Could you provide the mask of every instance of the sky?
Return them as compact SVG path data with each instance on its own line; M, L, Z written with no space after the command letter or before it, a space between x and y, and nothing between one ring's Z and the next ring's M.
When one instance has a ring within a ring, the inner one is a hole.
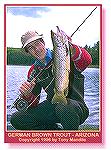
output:
M71 35L84 20L96 6L27 6L23 5L25 6L7 6L6 11L6 41L7 47L13 47L18 48L22 46L21 41L21 37L25 32L33 30L33 31L37 31L39 34L43 34L47 49L48 48L52 48L51 34L50 31L52 30L56 32L56 26L58 26L64 31L65 31L68 36L72 36ZM83 47L87 44L89 46L93 46L100 38L100 7L98 6L96 10L93 13L73 36L72 39L73 43L74 43Z

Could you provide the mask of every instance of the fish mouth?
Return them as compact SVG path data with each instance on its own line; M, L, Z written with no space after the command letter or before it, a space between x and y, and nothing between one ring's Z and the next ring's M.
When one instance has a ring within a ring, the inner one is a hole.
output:
M51 30L51 37L55 35L53 34L57 34L57 33L61 31L60 30L59 26L56 26L57 30L56 32L58 32L56 33L55 32Z
M54 34L54 33L51 29L51 38Z
M56 26L58 31L60 32L60 30L59 26Z

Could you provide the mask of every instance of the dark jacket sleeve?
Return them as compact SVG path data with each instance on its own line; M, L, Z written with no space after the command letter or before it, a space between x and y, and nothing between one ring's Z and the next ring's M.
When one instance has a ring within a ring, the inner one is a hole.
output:
M76 100L80 106L82 110L81 119L80 125L81 124L85 121L89 114L89 110L86 104L85 105L84 96L84 75L81 74L75 67L73 62L71 62L71 70L69 80L69 89L68 98L73 99L71 100Z
M71 62L71 70L69 78L69 90L68 97L75 100L80 100L78 101L84 102L84 75L83 75L79 72L78 72L74 66L74 64L75 63Z

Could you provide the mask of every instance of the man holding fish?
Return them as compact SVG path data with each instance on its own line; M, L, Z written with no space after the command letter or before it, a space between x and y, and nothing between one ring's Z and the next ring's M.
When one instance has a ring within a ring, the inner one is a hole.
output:
M71 38L66 35L66 33L57 27L57 33L51 32L51 37L53 45L53 50L47 49L45 48L45 44L42 33L41 35L34 31L29 31L24 34L21 38L21 40L24 50L36 58L36 60L29 70L27 78L27 81L22 84L20 88L20 95L21 99L25 99L28 103L27 109L24 111L18 111L11 115L11 123L14 128L18 130L78 130L80 124L84 123L87 118L89 114L89 111L84 101L84 76L81 74L90 64L92 60L90 55L85 49L73 44L72 43ZM39 104L41 89L44 88L47 95L47 99Z

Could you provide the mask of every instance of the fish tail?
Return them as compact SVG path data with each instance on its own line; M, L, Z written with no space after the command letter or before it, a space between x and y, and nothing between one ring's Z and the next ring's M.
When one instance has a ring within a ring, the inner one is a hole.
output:
M67 100L64 94L64 92L60 94L56 93L54 95L52 99L52 104L58 103L62 103L66 105L67 104Z

